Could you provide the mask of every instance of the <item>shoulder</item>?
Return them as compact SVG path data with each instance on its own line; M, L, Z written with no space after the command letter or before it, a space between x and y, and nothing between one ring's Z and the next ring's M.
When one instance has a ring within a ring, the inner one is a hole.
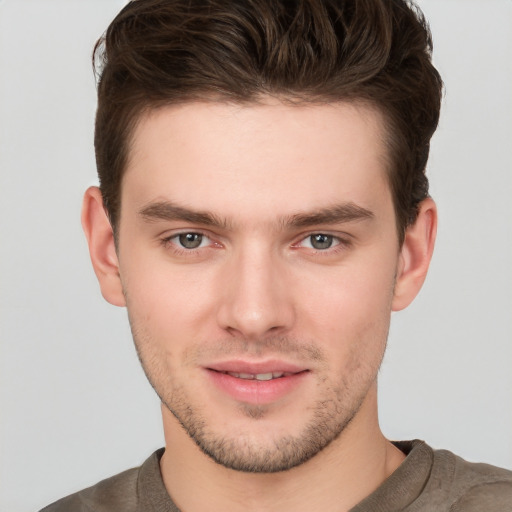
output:
M106 479L88 488L64 498L42 509L41 512L111 512L116 511L131 512L136 510L137 504L137 480L139 468L133 468Z
M435 450L434 455L434 461L432 472L442 474L445 481L450 484L449 492L451 505L450 512L479 512L483 511L490 512L512 512L512 471L487 464L469 462L446 450Z
M143 512L151 510L159 510L169 512L180 512L166 491L160 470L160 460L164 452L164 448L157 450L139 467L131 469L102 481L93 486L55 502L39 512Z
M39 512L111 512L116 511L131 512L136 510L137 504L137 483L139 468L133 468L114 476L101 481L95 485L61 499L58 501L44 508Z
M159 462L164 450L163 448L156 451L139 467L128 470L101 481L93 486L66 497L44 508L39 512L135 512L156 509L154 503L165 505L165 510L176 511L165 489L160 472Z

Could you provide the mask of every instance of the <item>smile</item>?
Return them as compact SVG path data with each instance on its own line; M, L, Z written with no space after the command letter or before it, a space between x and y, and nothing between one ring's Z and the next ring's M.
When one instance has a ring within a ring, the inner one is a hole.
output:
M214 388L238 402L261 405L276 402L299 389L304 384L309 381L311 373L309 369L292 368L290 364L286 369L268 369L269 364L261 365L268 368L261 368L253 367L258 365L241 364L237 362L229 363L223 363L224 368L206 368L206 374ZM231 368L225 366L246 366L246 368Z
M294 374L290 372L274 372L254 374L248 373L226 372L220 372L240 379L250 380L267 381L284 377L288 377L289 376Z

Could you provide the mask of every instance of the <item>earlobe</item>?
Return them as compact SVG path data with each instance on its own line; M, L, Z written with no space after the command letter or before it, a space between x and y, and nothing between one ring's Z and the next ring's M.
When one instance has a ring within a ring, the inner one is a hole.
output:
M82 224L87 240L91 259L95 273L99 282L103 297L110 303L117 306L126 306L120 278L118 261L112 228L104 207L102 195L98 187L91 187L85 192L82 209Z
M419 292L426 277L434 247L437 228L437 209L435 203L431 198L426 198L420 205L416 221L406 229L405 238L400 253L392 306L393 311L400 311L409 305Z

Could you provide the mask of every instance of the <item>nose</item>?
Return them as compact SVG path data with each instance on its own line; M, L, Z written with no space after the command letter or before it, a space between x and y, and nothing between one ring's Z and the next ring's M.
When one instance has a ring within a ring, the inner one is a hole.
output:
M218 323L220 327L233 335L238 335L248 339L257 339L269 334L283 334L290 329L295 320L295 313L290 288L287 284L288 274L285 263L281 261L278 255L272 254L270 250L252 249L232 257L224 269L221 287L222 291L218 309Z

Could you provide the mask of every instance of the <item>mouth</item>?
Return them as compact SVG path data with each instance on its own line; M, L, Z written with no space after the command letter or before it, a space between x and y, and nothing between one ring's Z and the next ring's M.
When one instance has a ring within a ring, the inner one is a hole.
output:
M295 374L294 372L287 372L279 371L275 372L259 373L255 374L251 373L242 373L227 371L219 372L236 378L247 380L268 381L287 377L291 376ZM216 370L211 369L215 372Z
M269 404L280 400L293 393L298 392L309 378L311 371L288 363L278 362L251 363L238 361L229 361L206 367L210 382L217 390L238 402L257 404Z

